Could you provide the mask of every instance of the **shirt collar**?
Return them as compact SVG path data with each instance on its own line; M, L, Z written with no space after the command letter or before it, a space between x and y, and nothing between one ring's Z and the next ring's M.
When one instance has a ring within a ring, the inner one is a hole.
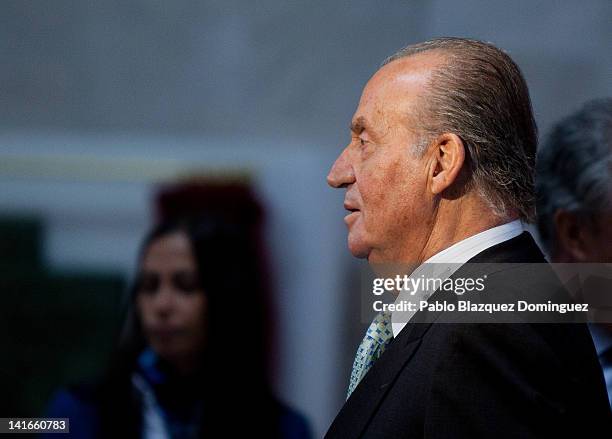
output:
M600 356L606 351L612 347L612 331L601 324L589 323L588 325L598 356Z
M475 256L488 248L515 237L523 232L523 225L519 219L494 227L464 239L441 251L429 258L425 263L455 263L464 264Z
M435 270L435 277L443 280L449 277L464 264L477 255L490 247L511 239L521 234L524 229L522 222L517 219L499 226L494 227L464 239L435 254L414 270L411 276L425 272L424 268L426 264L449 264L439 270ZM414 313L407 313L404 311L394 311L391 315L393 336L397 337ZM406 295L410 292L401 292L394 303L399 303L403 300L407 300ZM438 267L434 265L430 267Z

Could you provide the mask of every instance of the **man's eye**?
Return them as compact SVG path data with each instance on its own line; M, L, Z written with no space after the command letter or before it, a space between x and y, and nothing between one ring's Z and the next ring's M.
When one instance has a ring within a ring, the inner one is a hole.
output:
M359 141L361 146L365 146L367 142L362 138L359 138Z

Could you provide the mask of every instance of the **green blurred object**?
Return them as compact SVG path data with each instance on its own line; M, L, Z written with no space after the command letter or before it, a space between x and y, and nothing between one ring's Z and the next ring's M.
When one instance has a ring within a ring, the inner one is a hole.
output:
M102 373L116 340L122 319L121 301L125 290L125 280L116 273L91 273L81 272L59 273L51 272L42 265L42 241L44 237L42 222L30 217L0 219L0 290L3 300L0 309L0 341L4 355L0 364L0 384L3 390L0 400L0 416L40 416L53 392L60 387L93 378Z

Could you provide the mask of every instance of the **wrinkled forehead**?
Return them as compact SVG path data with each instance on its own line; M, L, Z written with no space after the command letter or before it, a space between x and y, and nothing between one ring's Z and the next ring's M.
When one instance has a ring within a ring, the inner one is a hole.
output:
M409 111L418 103L418 99L425 94L433 72L444 64L446 59L440 51L433 50L395 60L381 67L371 78L366 85L362 94L359 105L364 109L384 109L404 112Z

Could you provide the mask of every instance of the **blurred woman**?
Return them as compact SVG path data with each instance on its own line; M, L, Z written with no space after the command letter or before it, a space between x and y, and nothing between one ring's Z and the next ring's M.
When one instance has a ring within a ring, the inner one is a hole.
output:
M99 384L58 395L47 416L70 417L72 437L192 438L222 436L227 437L310 438L309 428L303 418L279 402L272 393L268 375L265 295L267 279L257 254L259 250L250 229L212 214L193 220L178 220L161 224L150 233L142 246L138 271L131 296L132 306L123 340L109 373Z

